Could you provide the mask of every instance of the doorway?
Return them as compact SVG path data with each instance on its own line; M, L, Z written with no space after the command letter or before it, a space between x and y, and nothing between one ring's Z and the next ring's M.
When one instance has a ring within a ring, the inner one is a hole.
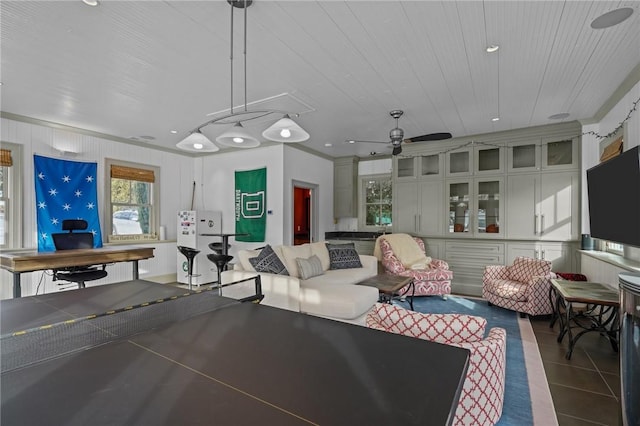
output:
M293 228L292 233L294 246L312 242L318 240L316 219L317 215L317 185L295 181L293 183Z

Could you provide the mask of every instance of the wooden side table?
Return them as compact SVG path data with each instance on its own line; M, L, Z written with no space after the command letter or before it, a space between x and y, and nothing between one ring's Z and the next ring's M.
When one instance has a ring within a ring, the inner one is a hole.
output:
M413 298L415 293L414 278L388 274L379 274L377 275L359 282L358 285L363 285L375 287L379 290L381 302L391 303L393 299L408 295L408 298L411 310L413 310ZM398 292L408 284L408 289L401 293Z
M570 359L575 345L581 336L589 332L600 332L608 338L614 351L618 352L618 345L619 319L618 315L619 305L619 293L614 289L602 283L551 279L552 289L556 296L554 308L554 318L558 318L560 325L560 332L557 339L560 343L567 334L569 341L569 347L565 359ZM588 305L583 312L575 312L572 306L576 303ZM582 329L574 336L572 330L577 328Z

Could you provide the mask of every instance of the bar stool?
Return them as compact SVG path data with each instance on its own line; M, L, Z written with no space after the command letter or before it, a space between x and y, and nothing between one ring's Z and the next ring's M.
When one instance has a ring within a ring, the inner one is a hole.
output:
M197 254L201 252L199 250L184 246L177 246L177 249L187 258L188 266L188 282L189 290L192 291L192 287L193 267L194 259Z
M233 256L224 254L210 253L212 254L207 254L207 258L216 265L217 269L218 281L218 295L222 295L221 271L225 268L228 263L233 259Z
M209 244L208 243L208 247L217 254L227 254L230 247L230 243L229 245L228 243L225 250L224 243L222 242L213 242Z

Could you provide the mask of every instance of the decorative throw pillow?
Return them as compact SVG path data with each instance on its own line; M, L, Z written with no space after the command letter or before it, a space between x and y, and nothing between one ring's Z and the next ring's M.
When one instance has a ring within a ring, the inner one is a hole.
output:
M354 243L342 244L335 244L325 243L329 254L330 264L329 270L358 268L362 268L362 266L359 255L355 249Z
M307 259L300 258L296 258L297 267L301 278L305 280L315 276L323 275L324 272L320 258L315 255L313 255Z
M249 260L251 264L257 272L261 272L285 275L289 275L288 271L273 249L270 245L266 245L257 257L251 258Z

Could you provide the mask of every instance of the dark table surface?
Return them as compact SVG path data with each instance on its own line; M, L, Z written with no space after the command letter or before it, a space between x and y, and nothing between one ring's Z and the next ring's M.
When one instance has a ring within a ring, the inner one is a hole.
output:
M251 303L240 304L222 297L202 293L219 309L173 324L96 347L3 373L1 379L1 424L41 424L45 418L48 425L158 424L350 424L448 424L453 417L468 363L467 350ZM82 313L96 309L95 300L107 301L91 288L35 297L47 298L47 304ZM31 298L24 298L22 308L33 315L23 314L23 324L1 305L3 317L19 329L51 319L49 312L40 320L36 303L25 304ZM133 305L132 299L121 300L112 292L111 299L103 305ZM164 296L167 286L155 283L160 292ZM144 290L131 298L143 297ZM84 296L88 309L82 308Z

